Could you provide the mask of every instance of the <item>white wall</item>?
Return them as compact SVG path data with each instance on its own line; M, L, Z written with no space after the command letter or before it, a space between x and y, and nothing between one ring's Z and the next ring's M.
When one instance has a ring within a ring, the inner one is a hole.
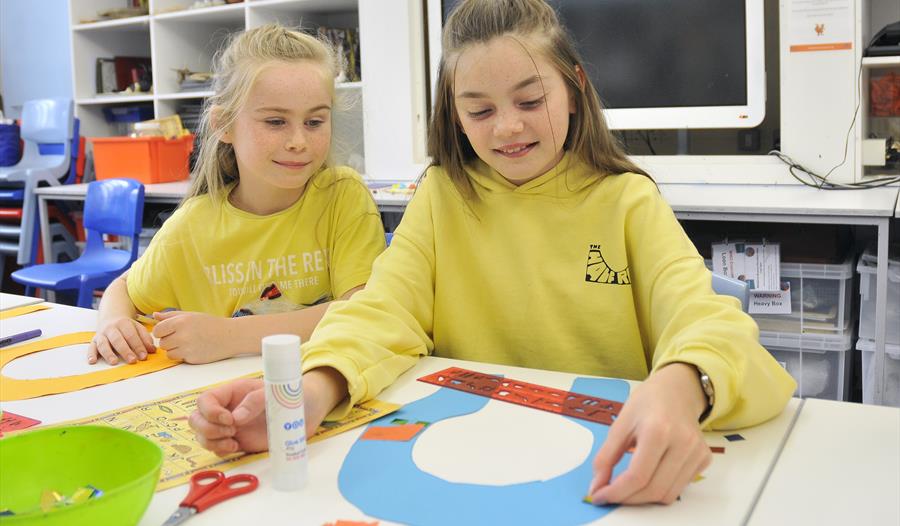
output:
M72 97L71 49L67 0L0 0L0 92L3 96L4 109L11 117L18 117L24 101L34 98L57 97Z

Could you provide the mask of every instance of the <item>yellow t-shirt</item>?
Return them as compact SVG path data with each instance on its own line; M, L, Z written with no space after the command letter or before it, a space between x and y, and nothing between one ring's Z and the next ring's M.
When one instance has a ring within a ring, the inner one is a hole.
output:
M387 251L376 262L366 289L329 310L304 348L304 369L333 366L347 378L351 402L374 397L425 354L610 377L644 379L654 369L675 361L697 365L709 375L716 390L716 403L708 420L719 429L757 424L779 413L795 389L795 382L758 343L758 327L733 298L713 293L708 269L650 178L629 173L602 178L569 154L555 168L533 180L516 187L480 161L466 169L481 202L464 202L441 167L431 167L408 207ZM347 409L345 403L331 417Z
M227 195L233 187L216 198L208 194L188 200L166 221L145 252L132 266L127 276L128 294L137 308L145 313L171 308L223 316L237 316L291 311L332 300L369 280L372 262L385 248L384 232L379 213L368 189L357 173L346 166L322 171L312 178L300 199L286 210L262 217L237 209L228 202Z

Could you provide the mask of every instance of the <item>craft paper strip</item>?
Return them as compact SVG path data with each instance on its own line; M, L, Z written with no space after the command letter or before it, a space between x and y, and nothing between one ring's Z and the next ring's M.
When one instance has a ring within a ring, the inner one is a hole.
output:
M407 441L411 439L422 430L426 426L423 424L403 424L392 426L370 426L361 437L362 440L376 440L399 441Z
M21 379L4 376L1 370L10 362L20 357L33 353L75 344L85 344L90 342L96 332L80 332L56 336L20 346L3 349L0 353L0 401L14 401L55 394L64 393L115 382L168 368L177 365L182 362L169 359L164 351L159 350L155 353L148 354L147 359L133 364L129 364L80 375L34 379Z
M10 309L4 311L0 311L0 320L4 320L10 318L38 311L50 309L48 305L41 304L31 305Z
M210 469L226 470L266 457L269 453L242 454L220 457L205 449L197 442L194 432L190 429L187 418L196 408L199 394L226 381L216 384L111 411L87 418L63 423L67 425L106 425L136 433L158 444L163 449L164 459L156 491L161 491L186 483L195 472ZM309 438L308 443L314 443L369 422L400 409L400 405L374 400L353 407L346 419L321 426L313 436ZM246 377L261 378L261 373L254 373Z
M41 421L6 411L3 411L0 420L0 438L5 433L22 430L40 424Z

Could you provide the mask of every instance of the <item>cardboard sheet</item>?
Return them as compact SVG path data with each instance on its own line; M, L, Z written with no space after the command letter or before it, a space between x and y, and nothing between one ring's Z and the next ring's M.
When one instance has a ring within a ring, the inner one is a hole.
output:
M252 454L237 454L226 457L220 457L202 447L196 440L186 418L196 409L198 395L214 386L208 386L104 413L88 418L70 421L65 425L106 425L136 433L156 443L163 449L164 459L156 491L162 491L188 482L190 476L199 471L210 469L227 470L268 456L267 452ZM377 400L373 400L354 407L346 418L338 422L332 422L320 427L308 442L313 443L367 423L397 410L401 406ZM249 376L260 378L261 374L257 373Z

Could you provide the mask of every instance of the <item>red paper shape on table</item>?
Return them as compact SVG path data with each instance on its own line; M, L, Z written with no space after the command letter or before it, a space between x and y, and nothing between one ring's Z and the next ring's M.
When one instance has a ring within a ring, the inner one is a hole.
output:
M378 526L380 522L376 521L371 522L357 521L337 520L336 522L330 523L326 523L322 526Z
M5 433L22 430L40 424L41 421L6 411L3 411L0 420L0 438Z
M404 425L384 426L370 426L360 438L366 440L406 441L410 440L424 428L426 424L402 424Z
M717 454L724 454L725 452L725 447L715 446L710 446L710 449L712 453Z
M456 367L452 367L420 378L419 381L458 390L485 397L593 422L610 425L622 409L623 403L520 381L495 375L491 375Z

